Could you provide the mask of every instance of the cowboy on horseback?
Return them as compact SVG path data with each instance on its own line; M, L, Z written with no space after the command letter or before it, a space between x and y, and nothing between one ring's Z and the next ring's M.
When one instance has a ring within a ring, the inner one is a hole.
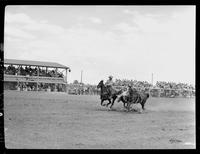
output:
M110 95L112 94L112 89L114 84L113 80L113 76L109 76L107 81L106 81L105 85L107 88L109 96Z
M116 100L118 94L119 96L122 92L122 90L115 90L117 89L113 88L114 82L112 81L113 77L111 76L110 75L108 81L104 84L102 79L97 86L97 88L100 88L101 89L100 93L101 105L104 106L103 103L103 101L107 100L110 102L106 105L107 107L110 103L111 105L110 107L111 109L114 104L115 99Z

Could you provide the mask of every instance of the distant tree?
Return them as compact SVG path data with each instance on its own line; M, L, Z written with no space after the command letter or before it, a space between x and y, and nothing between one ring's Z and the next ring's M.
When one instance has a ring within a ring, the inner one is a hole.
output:
M74 80L73 84L79 84L78 80Z

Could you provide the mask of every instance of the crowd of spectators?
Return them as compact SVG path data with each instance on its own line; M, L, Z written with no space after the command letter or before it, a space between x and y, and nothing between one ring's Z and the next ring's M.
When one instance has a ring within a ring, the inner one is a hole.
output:
M84 84L83 83L81 84L79 83L77 84L72 83L67 86L68 88L68 94L81 95L98 95L100 94L100 90L98 89L96 85Z
M66 88L65 89L65 85L61 84L58 84L54 85L56 84L46 83L39 83L37 88L37 84L35 83L30 83L20 82L15 85L15 89L19 91L40 91L55 92L65 92Z
M131 85L139 91L142 91L150 93L151 96L154 97L194 97L195 95L195 87L191 85L183 83L166 82L162 81L158 81L154 86L148 82L146 81L142 81L123 79L124 80L116 79L114 82L114 87L118 89L126 89L127 85ZM78 83L72 83L68 85L68 92L69 94L82 95L86 94L95 95L100 93L100 89L97 89L96 85L86 85Z
M12 65L8 65L10 66L5 67L7 66L4 66L4 74L13 75L15 75L17 73L17 69Z
M161 89L161 93L162 92L160 95L164 97L176 97L180 96L185 97L194 97L195 95L195 87L193 85L185 83L179 83L171 82L159 81L157 82L155 87Z
M125 79L121 80L120 79L116 79L114 83L114 86L123 86L132 85L134 87L140 88L140 89L152 87L152 85L146 81L142 81L132 80Z
M176 89L191 90L195 90L195 87L193 85L185 83L181 83L169 82L161 81L157 81L156 86L156 87L166 89Z
M134 80L134 81L129 80L125 80L119 81L121 80L116 80L116 82L114 82L114 87L121 89L126 89L126 86L131 84L134 87L139 91L142 91L149 92L152 97L194 97L195 95L195 88L191 85L183 83L177 83L179 84L174 83L161 81L157 82L155 86L153 86L146 81L138 81ZM56 88L54 84L40 83L38 87L38 91L48 91L67 92L68 94L79 95L99 95L100 93L100 89L98 89L96 85L85 84L81 83L75 83L77 84L72 83L68 84L66 89L65 85L59 84L56 85ZM37 85L34 83L20 83L17 85L17 89L23 91L36 91L37 89ZM121 84L116 84L119 83ZM174 86L169 86L172 85Z
M149 83L146 81L128 80L124 79L125 80L116 79L114 83L115 86L124 86L131 85L137 89L138 91L142 91L149 92L151 96L158 97L194 97L195 95L195 88L193 85L184 83L167 82L163 81L157 81L156 85L153 85Z
M8 67L4 66L4 74L13 75L31 76L37 76L38 74L38 68L36 67L31 66L27 66L23 67L24 66L16 67L12 65L11 65L6 66ZM54 77L63 78L64 76L62 72L59 72L54 69L52 70L39 68L39 76L48 77Z
M161 81L157 81L156 85L154 86L148 82L146 81L129 80L125 79L121 80L120 79L116 79L114 83L115 86L124 86L131 85L137 88L150 88L154 87L154 88L171 89L176 89L191 90L195 90L195 87L193 85L185 83L181 83L169 82Z
M161 97L176 97L180 96L187 97L191 97L195 96L195 88L193 85L185 83L180 83L161 81L157 81L155 85L153 85L146 81L142 81L123 79L116 79L114 82L114 86L120 88L118 89L128 86L126 85L131 85L137 89L137 90L142 91L148 92L152 95L150 96ZM17 67L13 65L7 65L9 66L4 66L4 74L12 75L31 76L37 76L39 72L39 76L46 77L54 77L63 78L64 76L62 72L56 71L56 69L47 69L41 67L38 69L37 67L29 66L23 66ZM86 94L91 95L95 95L99 94L100 89L97 89L96 85L85 84L76 82L78 83L72 83L68 85L67 84L68 93L71 94L83 95ZM38 85L38 89L41 91L56 91L64 91L67 89L61 85L57 84L55 89L55 84L42 84L42 83ZM17 89L28 91L30 90L32 91L36 91L36 85L30 84L21 83L17 85Z

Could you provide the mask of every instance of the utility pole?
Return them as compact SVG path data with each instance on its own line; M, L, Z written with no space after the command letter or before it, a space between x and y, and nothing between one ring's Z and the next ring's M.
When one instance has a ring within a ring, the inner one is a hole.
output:
M67 77L68 73L67 74L68 71L71 72L71 69L70 68L66 68L66 78L65 79L66 91L68 94L68 87L67 89L68 79L68 75Z
M82 77L83 71L81 69L81 84L82 82Z
M153 86L153 74L152 72L152 77L151 82Z

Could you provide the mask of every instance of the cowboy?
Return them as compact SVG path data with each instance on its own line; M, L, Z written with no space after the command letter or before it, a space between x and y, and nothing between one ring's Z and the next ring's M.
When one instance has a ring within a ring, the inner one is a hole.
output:
M128 87L128 101L131 102L133 101L133 96L134 90L132 89L132 85L129 84Z
M127 85L126 90L122 93L119 95L118 94L117 101L118 103L120 101L120 97L124 97L125 101L130 102L134 101L133 100L133 96L134 90L132 89L132 85L128 84L130 85Z
M112 88L114 87L112 87L114 84L113 80L113 76L109 76L107 82L106 80L105 86L106 86L108 90L108 94L111 95L112 93Z

